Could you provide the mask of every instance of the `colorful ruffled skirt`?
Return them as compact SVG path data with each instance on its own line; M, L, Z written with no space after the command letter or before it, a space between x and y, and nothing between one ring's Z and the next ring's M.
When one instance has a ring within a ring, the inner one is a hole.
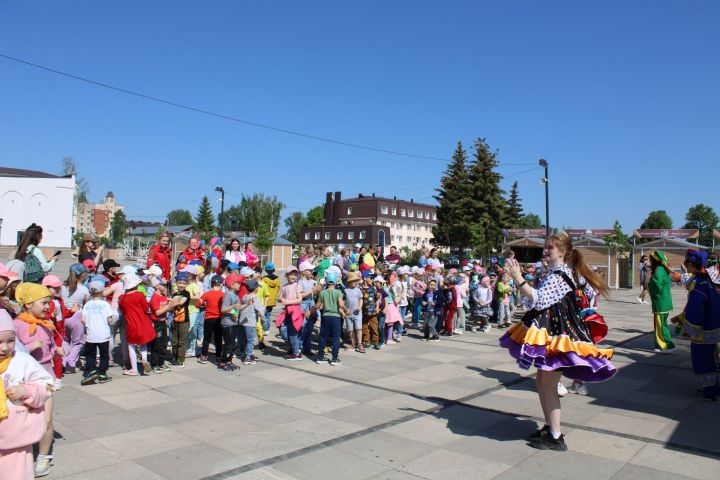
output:
M566 378L587 382L601 382L611 378L618 372L610 361L614 350L598 348L592 341L588 328L569 294L556 304L542 311L531 310L526 313L522 321L511 327L499 340L500 346L507 348L511 356L515 358L521 368L528 369L533 366L544 371L561 371Z

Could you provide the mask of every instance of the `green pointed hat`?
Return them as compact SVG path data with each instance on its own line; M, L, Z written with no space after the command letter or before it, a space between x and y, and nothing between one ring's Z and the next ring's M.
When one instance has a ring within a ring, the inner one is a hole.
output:
M667 267L667 263L668 263L666 255L661 251L659 250L655 250L651 255L651 257L661 264Z

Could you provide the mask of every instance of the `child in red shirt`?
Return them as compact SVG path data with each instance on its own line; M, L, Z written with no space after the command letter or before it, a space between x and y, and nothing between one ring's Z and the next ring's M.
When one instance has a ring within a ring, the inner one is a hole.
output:
M211 280L211 290L205 292L196 303L197 308L205 307L204 328L204 333L201 352L198 362L204 364L208 362L208 353L210 341L212 336L218 363L220 353L222 350L222 329L220 321L221 315L221 306L224 294L223 289L224 278L219 275L214 275Z
M167 349L169 336L168 337L167 313L174 307L175 303L167 297L167 291L165 285L157 278L153 278L152 285L155 290L150 300L150 317L157 337L151 341L149 345L150 355L150 362L153 372L157 374L172 370L165 362L165 357Z

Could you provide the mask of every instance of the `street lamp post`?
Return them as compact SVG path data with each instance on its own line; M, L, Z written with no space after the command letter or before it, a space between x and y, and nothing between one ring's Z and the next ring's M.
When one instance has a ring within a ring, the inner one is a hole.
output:
M549 237L551 234L551 229L549 219L549 185L548 166L548 162L544 159L540 159L538 163L542 167L544 168L544 176L542 182L545 187L545 208L546 230L546 237Z
M224 201L225 191L223 187L216 187L214 191L222 193L221 194L220 202L221 204L221 210L218 223L218 228L222 238L222 234L223 230L222 228L222 224L224 213Z

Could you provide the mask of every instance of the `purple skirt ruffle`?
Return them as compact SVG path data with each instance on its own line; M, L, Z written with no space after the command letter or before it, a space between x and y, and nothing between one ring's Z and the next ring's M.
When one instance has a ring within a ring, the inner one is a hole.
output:
M561 371L564 376L570 379L586 382L600 382L608 380L616 374L617 370L607 358L590 356L584 357L572 352L564 352L547 356L546 347L541 345L521 345L514 341L509 334L505 334L499 340L500 346L508 349L511 356L517 360L519 366L524 369L528 369L533 366L546 371Z

